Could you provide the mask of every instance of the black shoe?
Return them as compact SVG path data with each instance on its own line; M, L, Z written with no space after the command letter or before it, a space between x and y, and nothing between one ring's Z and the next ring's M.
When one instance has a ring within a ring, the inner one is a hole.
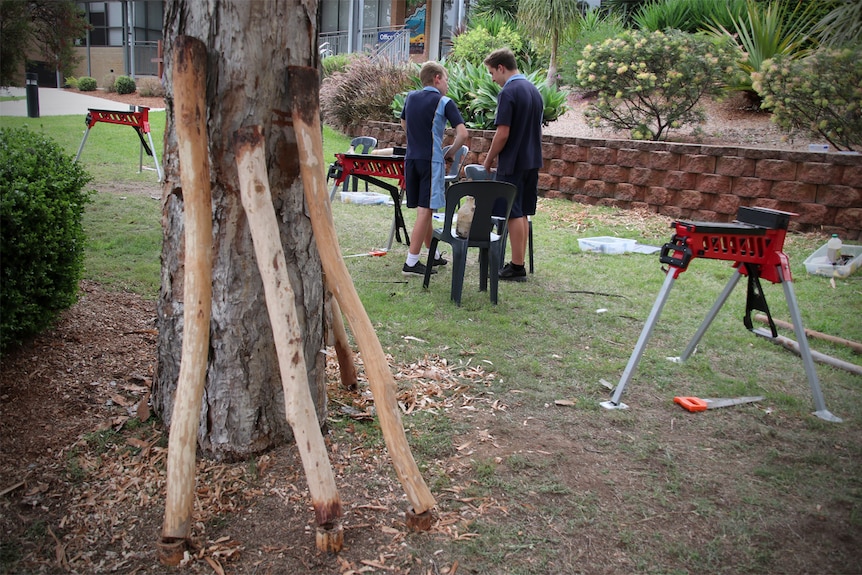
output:
M412 266L408 266L406 263L403 265L402 272L403 275L409 275L424 276L426 272L426 267L422 262L418 262ZM438 272L432 267L431 273L434 274Z
M525 267L522 265L518 266L509 261L499 272L499 280L508 281L524 282L527 278L527 273Z
M444 259L441 254L441 257L437 258L435 258L432 262L432 267L443 266L447 265L448 264L448 260Z

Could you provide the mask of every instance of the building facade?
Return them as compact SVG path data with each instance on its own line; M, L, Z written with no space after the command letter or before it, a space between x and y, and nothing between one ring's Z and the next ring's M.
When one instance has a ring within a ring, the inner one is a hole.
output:
M417 61L440 58L450 51L453 32L465 26L468 0L320 0L319 7L320 52L323 57L335 54L359 52L381 55L397 61L410 59ZM80 61L72 75L76 77L87 76L95 78L99 84L110 75L127 75L137 78L144 76L161 76L161 45L164 36L163 25L165 5L163 0L109 0L78 3L92 29L76 43ZM38 62L31 62L31 71L40 71L40 86L56 86L56 81L47 69L43 72Z

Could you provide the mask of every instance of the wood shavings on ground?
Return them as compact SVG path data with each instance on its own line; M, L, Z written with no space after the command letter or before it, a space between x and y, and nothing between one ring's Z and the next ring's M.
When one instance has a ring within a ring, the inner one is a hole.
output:
M0 512L8 514L12 500L22 523L38 522L46 527L45 538L24 538L16 565L28 573L138 573L161 572L155 550L163 520L166 485L167 437L160 422L150 419L143 423L134 416L146 405L152 380L151 371L125 379L83 384L83 388L95 393L90 418L80 420L66 446L42 458L9 487L4 496L7 505ZM277 565L282 557L303 563L311 573L324 561L314 546L314 515L305 478L296 448L289 444L243 462L231 463L198 459L191 533L193 548L186 554L183 570L189 573L230 573L251 560L246 555L251 546L258 565ZM343 525L360 554L343 553L339 573L417 573L417 567L401 552L408 532L403 520L406 500L381 441L348 440L324 435L339 490L345 490ZM499 399L482 391L496 379L492 364L472 356L453 364L438 356L430 355L401 365L388 358L397 388L397 398L405 418L423 411L438 413L459 409L496 411L506 409ZM343 406L374 420L374 406L360 354L354 354L360 383L356 392L343 389L334 352L327 355L327 383L331 418L344 418ZM445 498L429 536L463 540L474 537L469 525L484 511L495 507L493 500ZM459 474L470 465L464 460L440 462L441 472ZM255 535L256 524L273 525L273 515L289 540L268 531ZM488 430L477 430L473 445L494 443ZM441 562L428 568L427 573L449 573L458 567ZM237 533L237 518L250 520ZM223 532L226 525L234 526L230 533ZM367 548L359 541L374 542Z

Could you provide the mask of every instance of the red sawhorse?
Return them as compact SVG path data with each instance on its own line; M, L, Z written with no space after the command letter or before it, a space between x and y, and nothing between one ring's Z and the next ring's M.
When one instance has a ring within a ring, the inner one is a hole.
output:
M693 354L700 340L742 276L748 276L748 291L744 325L759 336L777 338L777 332L761 289L760 278L782 284L814 402L816 416L827 421L842 422L826 408L792 284L789 260L782 250L790 217L796 214L763 208L741 207L736 222L728 224L676 221L671 226L676 230L670 242L661 248L660 262L669 266L665 280L631 356L611 399L600 404L607 409L626 409L627 405L620 401L623 392L636 369L648 340L666 302L674 282L687 268L691 260L698 257L732 261L735 272L681 356L674 360L685 361ZM771 333L761 329L753 329L750 313L754 310L764 311L767 316Z
M137 111L122 111L89 109L86 118L87 129L78 150L75 161L79 159L91 130L95 124L99 122L131 126L137 133L141 142L139 172L143 170L143 156L144 152L153 158L158 176L158 181L162 182L163 174L159 161L156 155L149 124L148 113L149 107L137 107ZM146 134L149 144L144 140L144 134Z
M335 194L342 183L350 176L355 176L361 180L369 182L389 191L394 203L394 211L393 222L386 249L387 251L391 248L394 237L400 243L402 230L405 238L404 243L409 246L409 237L401 210L402 194L404 187L404 156L400 155L389 156L339 153L335 155L337 161L330 166L327 179L334 178L335 182L331 192L330 201L334 198ZM384 182L380 178L395 179L397 186Z

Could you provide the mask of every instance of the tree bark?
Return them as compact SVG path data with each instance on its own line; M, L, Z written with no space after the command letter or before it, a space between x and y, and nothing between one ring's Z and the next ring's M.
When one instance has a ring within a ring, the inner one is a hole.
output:
M317 0L290 0L248 3L242 0L167 0L165 16L165 41L167 120L164 157L162 279L158 309L158 366L153 395L153 407L170 428L180 363L184 325L184 196L179 174L173 86L174 42L178 34L200 38L207 46L206 124L210 147L213 234L212 311L206 382L200 414L197 442L205 456L227 460L240 459L292 439L279 374L279 365L248 223L240 201L237 171L231 137L240 126L262 125L265 140L268 178L302 334L309 385L319 421L326 421L324 338L324 287L320 259L312 237L311 223L304 212L295 136L290 126L290 111L286 97L288 65L316 65Z

